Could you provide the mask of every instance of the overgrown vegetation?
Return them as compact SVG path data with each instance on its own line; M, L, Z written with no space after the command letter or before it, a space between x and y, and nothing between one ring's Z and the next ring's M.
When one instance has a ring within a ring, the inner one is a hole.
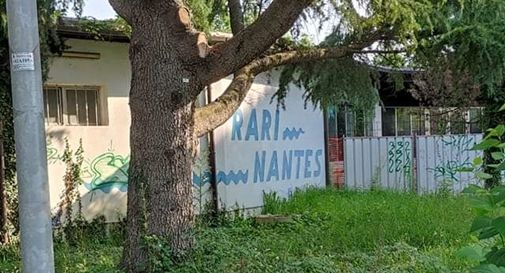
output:
M484 139L472 148L475 150L482 150L485 155L492 158L494 164L489 164L489 161L485 161L480 157L474 158L471 170L475 173L476 178L485 182L486 188L475 185L470 186L463 191L470 195L471 203L478 215L473 221L470 231L476 234L480 243L470 246L468 246L460 250L459 255L472 259L481 263L472 269L473 272L482 272L501 273L505 272L505 260L504 256L505 252L505 218L504 214L505 200L505 187L502 182L502 174L505 169L505 143L503 140L505 133L505 125L500 125L487 131ZM501 111L505 110L505 105L499 110ZM493 184L488 182L493 180Z
M196 230L197 245L194 254L180 265L174 265L170 257L170 250L163 242L151 241L157 243L155 262L157 272L308 272L388 272L392 273L405 272L463 272L474 265L463 259L455 256L456 251L471 241L468 232L474 214L467 199L460 197L424 196L377 191L367 193L312 189L305 192L296 192L288 202L272 196L268 196L264 213L292 215L294 221L290 223L268 224L257 224L251 219L240 219L222 221L220 226L213 228L201 223ZM109 228L98 222L84 226L87 236L73 244L59 240L56 244L56 272L118 272L116 266L121 256L122 231L113 226ZM19 262L18 250L16 246L0 248L0 272L18 272Z

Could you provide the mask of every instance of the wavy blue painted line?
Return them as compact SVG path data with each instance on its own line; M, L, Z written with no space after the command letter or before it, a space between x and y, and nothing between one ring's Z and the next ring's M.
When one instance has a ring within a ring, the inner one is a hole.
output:
M222 183L226 185L231 185L229 184L233 183L237 185L241 183L246 184L248 180L248 176L249 172L248 170L242 171L244 170L239 170L238 172L232 171L230 171L227 173L223 171L219 171L217 175L217 181L218 183Z
M288 140L299 139L301 135L305 133L305 131L301 128L297 129L293 127L292 129L288 128L285 129L283 133L283 140L290 139Z

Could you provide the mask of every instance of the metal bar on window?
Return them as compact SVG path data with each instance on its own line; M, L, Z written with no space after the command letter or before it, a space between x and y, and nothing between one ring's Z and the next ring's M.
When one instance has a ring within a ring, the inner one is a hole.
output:
M63 125L63 107L62 103L63 103L62 93L62 88L57 88L56 90L57 106L56 104L57 110L57 122L59 125Z
M412 135L415 133L413 132L414 130L412 115L412 112L410 111L408 111L409 118L410 128L410 134Z
M87 90L81 90L81 92L84 92L85 100L85 111L86 121L86 125L89 126L89 111L87 94L88 94Z
M394 132L395 130L395 136L398 136L398 123L397 110L399 109L395 108L394 109L395 125Z
M94 103L95 109L95 117L96 125L100 125L99 117L98 112L98 90L96 90L94 91L95 97L95 105Z
M80 125L79 109L79 105L78 100L77 90L72 90L74 91L75 99L76 109L76 113L77 125Z
M66 125L70 123L69 121L68 112L67 97L67 93L66 89L62 88L61 87L62 105L62 121L63 119L62 125Z
M45 94L46 98L45 104L46 108L45 120L47 125L49 126L50 122L49 124L49 100L48 89L46 88L44 88L43 94L44 96Z

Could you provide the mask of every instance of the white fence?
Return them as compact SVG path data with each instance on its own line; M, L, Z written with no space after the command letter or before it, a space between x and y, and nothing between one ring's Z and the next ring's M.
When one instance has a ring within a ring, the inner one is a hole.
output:
M471 148L483 138L481 134L469 135L423 136L352 138L345 138L344 145L345 182L347 188L360 189L368 189L374 186L390 189L406 191L416 191L420 193L435 192L442 188L449 189L459 192L471 183L476 183L473 174L458 172L463 167L470 167L473 159L482 153L478 151L472 151Z
M380 138L346 138L344 142L344 162L346 186L350 188L363 189L368 189L375 185L384 188L400 190L407 190L412 187L413 167L412 161L413 155L413 142L411 137L384 137Z
M417 157L416 161L417 171L417 182L418 192L435 192L443 186L456 192L460 192L469 184L477 182L472 173L458 171L462 168L467 167L471 167L473 159L478 156L482 156L482 152L471 150L474 145L482 140L482 134L477 134L473 135L459 135L437 136L420 136L416 137L416 150Z

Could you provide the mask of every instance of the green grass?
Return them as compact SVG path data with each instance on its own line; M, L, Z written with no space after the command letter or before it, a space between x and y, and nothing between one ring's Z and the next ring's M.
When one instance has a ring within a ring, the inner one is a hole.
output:
M273 272L347 272L351 273L370 272L394 273L409 272L465 272L471 264L453 255L457 250L469 243L469 227L474 215L466 199L462 197L424 196L377 191L365 193L330 190L310 190L306 192L298 192L287 202L269 196L264 212L274 214L293 215L294 222L281 224L255 224L251 219L230 221L217 228L199 227L196 232L197 244L193 255L182 265L174 266L168 261L162 263L161 272L259 272L264 273ZM60 242L55 247L57 272L117 272L114 266L121 257L121 240L107 238L96 240L91 237L72 247ZM17 246L0 248L0 272L17 272L19 259Z

